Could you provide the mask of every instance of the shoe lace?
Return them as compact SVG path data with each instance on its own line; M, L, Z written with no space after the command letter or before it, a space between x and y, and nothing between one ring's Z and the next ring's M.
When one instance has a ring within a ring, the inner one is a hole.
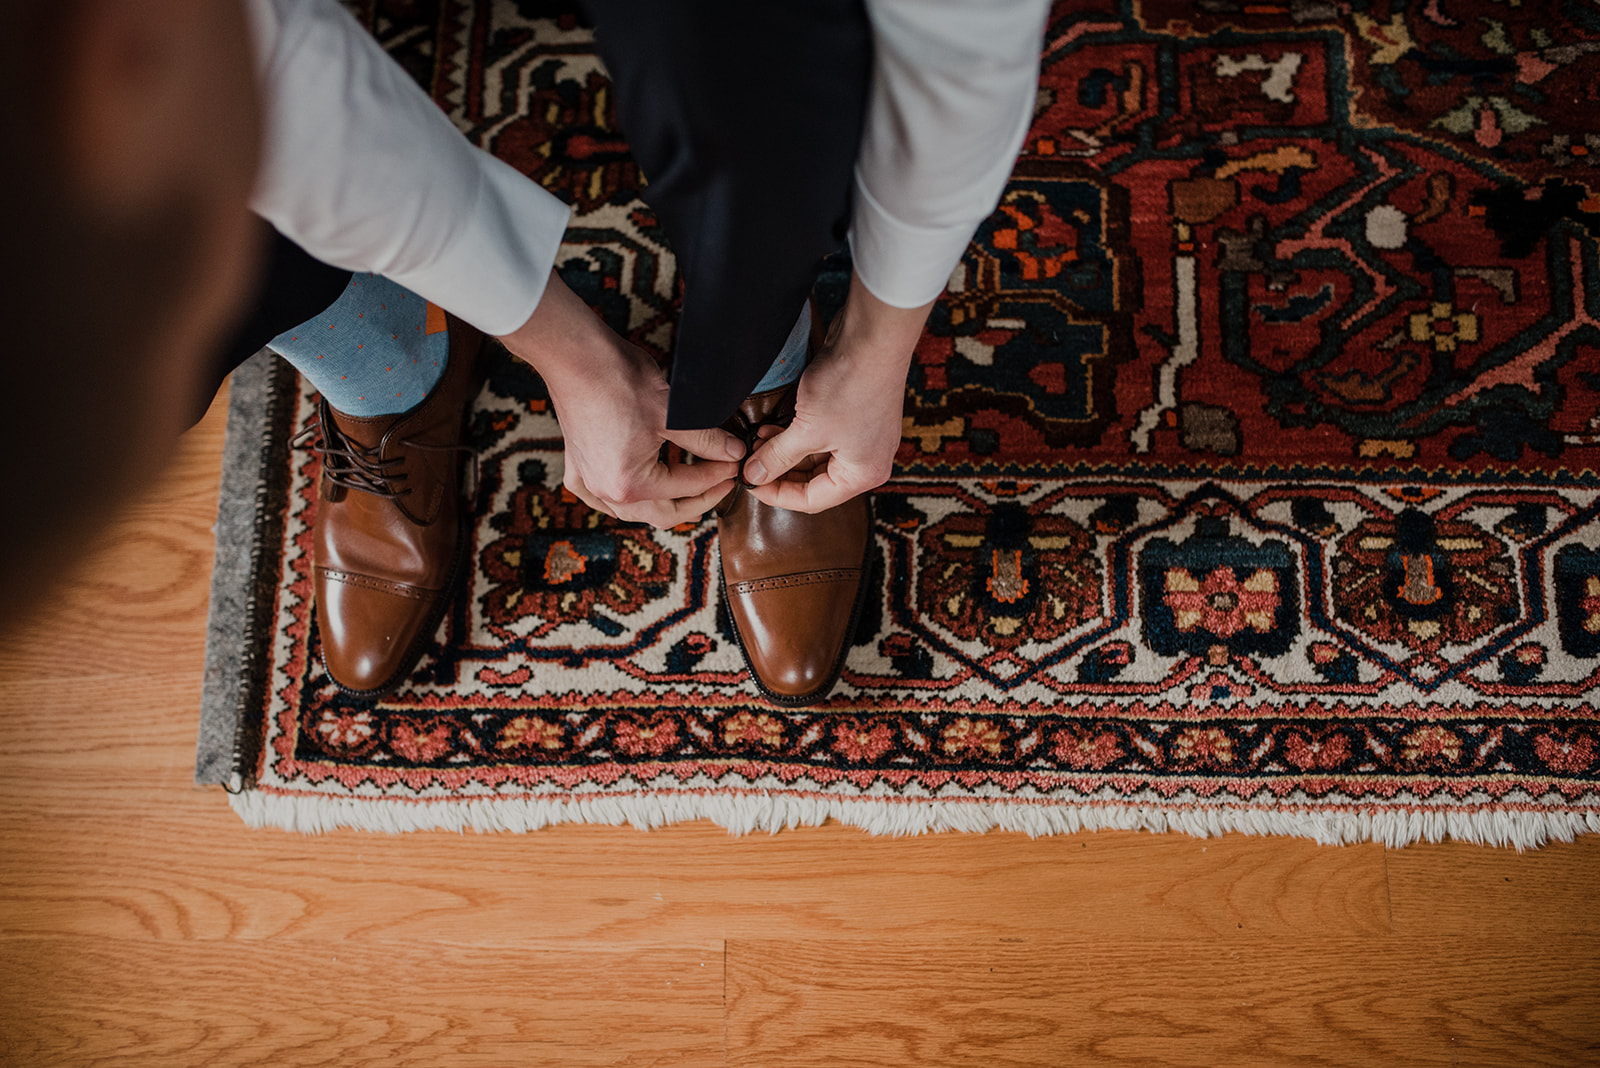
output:
M327 402L323 400L319 405L317 418L290 441L292 447L309 451L319 457L325 477L333 484L391 500L409 495L413 488L403 484L408 477L408 472L394 469L404 461L400 456L383 458L379 447L366 447L348 437L334 422ZM475 450L469 445L438 445L402 440L400 446L431 452L454 452L475 455ZM476 492L476 469L469 464L469 497Z

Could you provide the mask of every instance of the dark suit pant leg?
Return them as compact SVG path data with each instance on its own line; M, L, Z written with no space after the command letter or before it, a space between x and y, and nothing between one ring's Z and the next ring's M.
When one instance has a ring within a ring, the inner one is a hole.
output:
M668 424L675 429L714 426L728 418L777 356L814 283L822 258L845 242L850 216L854 168L863 125L872 64L871 32L859 0L591 0L599 51L614 80L619 121L649 184L643 195L662 223L686 286L674 348Z

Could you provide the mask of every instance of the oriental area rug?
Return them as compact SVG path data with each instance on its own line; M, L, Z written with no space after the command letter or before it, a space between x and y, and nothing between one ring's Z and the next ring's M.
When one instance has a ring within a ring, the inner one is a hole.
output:
M1051 17L1034 123L1008 189L955 273L915 356L895 477L875 496L874 596L832 698L803 712L766 705L748 679L719 599L714 521L666 532L611 522L561 493L561 434L539 378L498 350L471 424L478 457L470 573L413 678L380 705L344 698L321 670L308 577L317 459L287 444L314 416L312 396L267 357L234 384L200 778L227 783L247 822L296 829L528 829L573 820L651 825L705 817L741 832L836 819L880 834L999 827L1037 834L1100 828L1293 834L1328 842L1458 839L1523 847L1600 828L1600 6L1588 1L1072 0ZM665 359L671 355L676 271L612 112L608 81L580 16L547 3L368 0L361 16L466 134L573 204L561 273L614 327ZM849 269L841 258L823 281L837 293Z

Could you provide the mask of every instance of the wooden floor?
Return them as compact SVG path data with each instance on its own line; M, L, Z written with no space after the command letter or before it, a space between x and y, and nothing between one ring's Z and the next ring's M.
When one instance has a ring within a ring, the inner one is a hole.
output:
M870 1065L1600 1065L1600 835L1524 854L1462 845L1331 848L1293 840L1104 833L1035 841L1004 834L885 840L836 826L736 839L705 823L652 832L571 826L524 836L333 834L314 838L245 828L220 792L191 786L222 416L220 405L188 439L168 478L113 527L81 575L0 646L0 1061L7 1065L297 1066Z

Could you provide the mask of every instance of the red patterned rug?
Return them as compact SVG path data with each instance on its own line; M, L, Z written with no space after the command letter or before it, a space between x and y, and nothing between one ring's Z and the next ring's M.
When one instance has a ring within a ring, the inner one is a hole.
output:
M896 478L875 499L878 583L835 695L821 708L795 713L764 705L747 679L717 593L714 522L665 533L611 522L561 494L560 434L539 379L500 352L472 424L480 455L472 572L411 682L379 706L343 698L321 671L308 600L315 460L285 444L314 414L310 396L280 370L263 437L239 452L267 457L256 492L231 496L258 513L232 769L236 807L249 822L297 828L532 828L563 819L653 824L706 816L739 831L837 819L886 833L1002 827L1040 834L1103 827L1287 833L1331 841L1457 838L1527 846L1600 826L1600 133L1600 8L1572 1L1530 8L1483 0L1382 3L1076 0L1060 7L1049 31L1036 121L1002 206L982 227L917 351ZM574 204L562 274L623 333L665 356L674 322L675 270L610 111L607 80L579 18L542 4L375 2L367 21L469 135Z

